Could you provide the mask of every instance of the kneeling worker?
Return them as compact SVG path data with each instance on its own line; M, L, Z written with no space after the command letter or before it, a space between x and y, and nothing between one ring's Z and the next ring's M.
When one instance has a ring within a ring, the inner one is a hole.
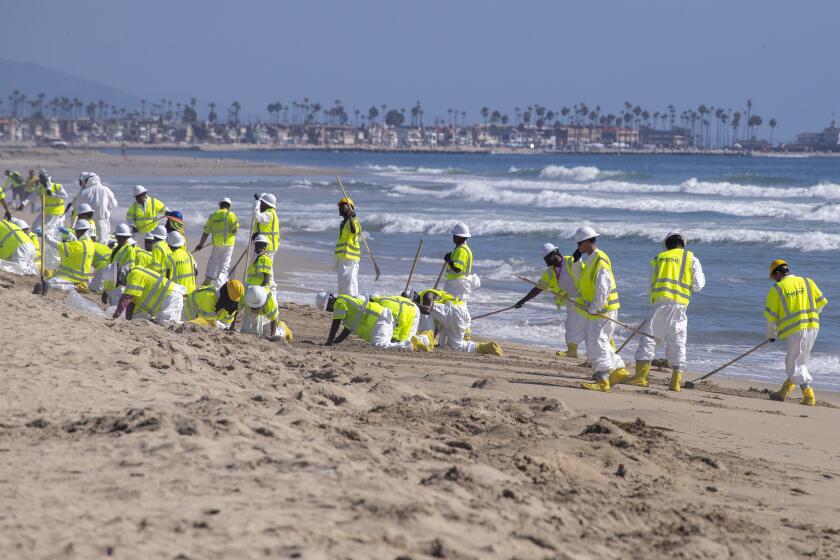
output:
M265 287L253 285L248 285L245 290L244 303L240 302L239 308L243 315L243 320L240 332L254 334L272 339L279 336L287 342L292 342L293 338L291 330L284 322L279 320L279 310L275 296Z
M127 320L141 317L150 319L155 322L179 322L183 306L185 292L183 287L170 281L162 274L147 268L122 266L118 274L118 285L125 286L113 315L114 319L119 318L124 312Z
M777 338L787 341L787 352L785 361L787 373L787 378L780 390L770 394L769 399L777 401L786 401L796 384L800 386L803 397L799 404L816 406L815 392L811 386L812 378L808 365L811 351L819 331L819 317L827 301L813 280L793 275L789 269L789 265L783 260L774 260L770 267L770 276L776 283L769 291L765 304L765 317L767 321L767 337L773 341Z
M22 274L36 274L36 247L27 232L29 226L24 221L16 218L0 221L0 259L14 263L17 270Z
M421 314L416 304L409 298L399 295L391 296L371 296L370 300L390 310L394 318L395 323L393 335L393 340L398 342L411 341L414 349L430 352L434 333L418 334L418 330Z
M96 250L95 243L88 235L90 227L88 220L78 220L74 226L75 240L68 229L61 227L58 231L68 239L57 243L48 235L44 238L47 245L58 248L60 263L55 275L50 279L50 285L62 289L68 290L76 286L80 291L86 292L93 273L93 261Z
M352 333L366 341L376 348L387 349L400 349L410 351L414 350L411 341L399 342L393 342L394 319L390 310L365 298L351 296L344 294L336 295L326 292L320 292L316 297L315 303L318 309L333 313L333 320L326 344L328 346L342 342ZM338 335L338 328L344 324L344 330Z
M205 286L194 291L185 299L183 308L185 321L223 329L230 327L244 292L244 285L238 280L230 280L217 289L214 285Z
M441 290L429 289L417 294L416 303L421 313L430 317L436 322L440 330L440 345L448 347L461 352L473 352L502 356L502 351L499 345L494 342L479 343L465 340L465 335L470 328L471 318L465 303L446 292Z

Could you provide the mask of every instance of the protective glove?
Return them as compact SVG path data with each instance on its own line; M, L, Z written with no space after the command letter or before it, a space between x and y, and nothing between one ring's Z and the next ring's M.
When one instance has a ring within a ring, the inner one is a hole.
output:
M770 342L775 342L777 339L775 337L771 337L769 338Z
M519 309L523 307L525 302L521 301L516 302L516 303L514 306L515 309Z
M107 305L108 301L108 296L107 291L103 291L103 292L100 299L101 299L102 304Z
M573 260L574 262L578 262L581 258L582 254L582 252L579 248L574 251L573 255Z
M451 252L447 252L444 256L444 258L445 262L450 263L451 263Z
M62 226L63 227L59 227L58 230L61 234L66 235L70 234L70 230Z
M5 213L5 220L11 220L12 216L10 212L10 211L7 210Z

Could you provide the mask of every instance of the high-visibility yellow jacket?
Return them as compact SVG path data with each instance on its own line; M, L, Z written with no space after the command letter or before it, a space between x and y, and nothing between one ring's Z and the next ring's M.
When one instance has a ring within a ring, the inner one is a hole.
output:
M443 290L437 289L429 289L419 292L418 294L422 300L426 293L432 293L437 296L435 301L438 303L444 303L463 304L464 302L451 294Z
M447 264L446 274L445 276L446 280L450 280L462 278L472 273L473 256L471 250L465 241L456 247L451 254L451 263L459 268L461 272L454 272Z
M570 294L560 285L555 268L551 266L542 274L538 283L540 287L553 293L555 297L555 304L559 309L564 306L568 298L576 298L577 294ZM563 257L564 265L562 270L572 278L576 289L578 289L580 284L580 273L575 269L573 257L569 256Z
M265 304L258 308L248 308L251 312L257 315L263 316L270 321L276 321L279 317L279 308L276 300L274 294L269 294ZM244 298L240 302L239 309L243 309L245 307Z
M343 294L337 296L333 308L333 319L341 320L343 325L359 337L369 342L375 325L379 319L383 317L384 307L379 304L360 297L355 297Z
M40 264L41 254L40 239L38 235L30 231L28 235L33 244L35 248L36 253L35 262Z
M651 260L651 266L653 270L652 283L650 289L650 303L663 299L675 302L687 306L690 302L692 286L692 267L693 253L685 248L675 248L661 252L656 258Z
M30 242L30 238L15 224L7 220L0 220L0 259L7 260L11 257L20 246Z
M611 286L611 290L607 298L606 305L601 309L597 310L598 314L619 309L620 305L617 287L611 266L611 262L607 254L599 249L596 249L589 263L583 267L581 274L576 310L580 314L590 319L599 319L585 310L595 298L596 288L595 284L598 274L601 270L606 270L609 274Z
M155 243L151 252L152 258L150 268L159 272L164 272L166 269L166 262L168 257L172 252L165 240L160 240Z
M269 286L273 274L273 266L272 259L264 253L260 253L249 266L246 273L246 285Z
M335 250L335 258L342 260L360 261L361 255L361 251L359 239L361 232L361 227L358 221L354 217L344 221L340 224L339 234ZM357 233L352 233L350 227L351 219Z
M94 242L94 253L92 263L92 267L95 272L110 264L111 260L112 249L105 244Z
M130 270L126 278L126 284L123 295L133 296L136 307L152 316L159 312L164 299L172 293L174 284L163 275L150 269L142 267L135 267Z
M58 194L64 190L61 184L52 182L48 188L41 187L41 191L45 196L44 208L46 216L60 216L64 214L65 200Z
M167 256L166 267L167 274L170 280L186 288L187 295L191 293L196 289L196 274L197 270L195 261L193 255L183 247L178 247Z
M152 262L152 254L144 249L136 248L135 255L135 265L148 268L151 268Z
M59 267L56 272L56 276L66 279L75 284L86 282L90 280L92 273L92 266L94 255L96 250L94 241L86 238L81 240L65 241L58 243L60 262Z
M778 338L783 340L795 332L807 329L819 329L819 315L823 307L827 304L827 300L811 278L803 278L790 274L784 277L769 290L765 304L765 316L768 321L776 325Z
M269 215L269 219L268 223L264 223L256 222L256 228L255 229L257 233L265 235L268 239L267 252L275 252L279 249L280 239L280 227L279 220L275 208L268 208L265 213Z
M415 304L409 299L398 295L371 298L372 302L377 303L390 310L395 320L395 326L393 335L393 339L403 342L409 339L415 318L419 310Z
M215 326L215 322L218 321L228 325L232 322L234 316L223 309L217 310L216 306L220 297L220 292L214 286L210 285L195 290L186 297L184 304L184 310L187 321L211 326Z
M233 246L235 242L235 235L239 227L237 216L229 209L220 209L213 212L208 219L204 227L204 233L211 236L212 245L217 246Z
M132 203L127 212L127 220L129 224L133 224L136 229L141 233L145 234L153 230L158 224L158 218L164 213L165 203L148 195L143 206L139 205L136 201Z
M136 247L130 243L126 243L113 249L110 254L109 261L119 268L126 265L131 266L135 266L136 252ZM103 286L106 291L116 288L116 284L115 280L116 276L116 272L105 279Z

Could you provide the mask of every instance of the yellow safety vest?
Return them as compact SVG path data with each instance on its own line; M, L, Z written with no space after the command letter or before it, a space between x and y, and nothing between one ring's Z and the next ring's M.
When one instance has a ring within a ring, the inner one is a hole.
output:
M94 252L92 264L93 270L97 271L110 264L110 258L113 250L105 244L94 242Z
M216 311L216 305L220 297L220 293L214 286L210 285L195 290L185 299L184 306L184 310L187 321L193 322L210 326L215 326L216 320L229 325L232 321L234 316L223 309Z
M551 266L542 274L538 283L539 287L552 292L555 297L555 303L558 308L562 308L568 299L577 295L568 294L560 285L555 268ZM576 288L579 286L580 278L574 267L574 262L573 257L569 256L563 257L564 265L562 271L567 274L572 278Z
M271 258L264 253L260 253L252 263L248 267L246 274L246 285L266 286L270 284L273 273L273 264Z
M454 272L447 264L446 280L450 280L462 278L472 273L473 256L471 250L466 242L455 248L451 254L451 263L457 266L461 269L461 272Z
M152 259L149 267L154 270L160 272L164 272L166 269L166 265L167 259L172 252L165 240L160 240L155 243L151 252Z
M66 279L76 284L90 281L92 273L92 264L95 252L95 242L89 239L69 241L59 243L60 266L56 272L56 276Z
M274 208L269 208L265 211L270 215L270 220L268 224L256 223L256 232L265 235L268 239L267 252L275 252L279 249L280 237L280 230L279 219Z
M110 262L115 263L119 267L126 266L124 265L134 266L136 257L136 247L128 243L126 243L112 250L110 256ZM103 286L104 290L110 290L116 288L116 284L115 280L116 276L116 270L113 276L109 274L109 278L105 280Z
M143 249L136 248L135 257L135 265L143 267L151 267L152 261L152 253Z
M33 232L29 232L28 236L32 242L35 248L36 253L35 260L36 263L40 263L41 255L40 239L38 235Z
M173 283L166 279L162 274L143 267L135 267L130 270L127 276L125 289L123 294L134 297L135 306L153 316L158 312L164 299L173 292Z
M463 304L464 302L451 294L443 290L435 289L428 289L417 293L422 300L426 293L434 293L437 297L435 302L444 303Z
M279 317L279 308L274 295L270 293L265 304L258 308L248 308L251 312L257 315L263 316L270 321L276 321ZM239 307L241 309L245 307L244 301L241 301Z
M393 336L394 340L405 341L409 338L416 314L418 310L417 306L409 299L401 296L383 296L376 298L371 298L372 302L377 303L388 309L390 309L395 320L395 326Z
M827 304L827 300L813 281L809 278L803 278L791 274L784 277L769 290L765 304L765 318L776 325L778 338L784 339L795 332L807 329L819 329L819 312Z
M580 314L590 319L598 319L598 317L585 311L593 300L595 296L595 281L600 270L606 269L610 276L612 288L604 308L597 311L603 313L610 311L620 309L618 292L609 257L599 249L597 248L590 261L583 269L581 275L576 310Z
M685 248L675 248L661 253L655 258L651 260L651 266L653 270L653 276L650 291L650 299L651 303L664 299L685 305L689 305L693 278L692 271L693 253Z
M166 269L170 280L186 288L187 294L192 293L196 288L196 264L193 255L183 247L178 247L167 256Z
M335 257L341 260L360 261L361 255L361 250L359 242L359 236L361 232L361 228L359 222L354 217L349 220L343 221L340 226L339 235L335 250ZM356 230L355 234L350 231L350 221L351 220Z
M213 212L208 219L203 232L211 236L213 246L233 246L235 241L235 235L239 226L236 215L229 209L220 209Z
M383 317L384 307L379 304L360 297L355 297L342 294L336 297L336 301L333 307L334 311L333 318L342 320L344 326L350 330L359 337L369 342L371 341L371 337L374 327L379 319Z
M136 201L132 203L127 212L127 221L133 224L138 231L143 234L147 233L153 230L158 224L158 219L164 211L165 204L161 201L147 195L144 206L141 207Z
M44 208L46 216L62 216L64 213L64 199L54 194L60 191L63 186L59 183L51 183L49 188L44 188L42 185L42 193L45 194L45 201Z
M29 241L29 237L15 224L10 221L4 220L0 220L0 259L7 260L14 254L18 247L25 244Z

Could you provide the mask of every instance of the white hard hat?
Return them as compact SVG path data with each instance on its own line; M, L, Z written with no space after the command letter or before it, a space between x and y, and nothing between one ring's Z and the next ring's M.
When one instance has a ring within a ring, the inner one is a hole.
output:
M134 188L133 192L135 197L148 192L146 188L144 186L140 185L136 185Z
M21 229L24 230L29 228L29 226L27 222L19 218L12 217L10 221Z
M318 293L315 297L315 304L316 308L322 311L326 311L327 306L331 294L327 291L323 291Z
M544 259L546 257L557 250L557 247L551 243L544 243L542 246L541 251L541 255Z
M228 197L224 197L218 202L222 203L226 203L229 205L233 204L232 203L231 199Z
M452 228L451 233L452 235L464 238L468 238L472 236L471 235L469 229L467 225L463 223L458 223Z
M86 213L93 212L92 208L89 204L85 203L81 203L78 208L77 210L77 214L84 214Z
M266 302L268 298L268 293L266 289L261 286L251 285L245 290L245 303L248 307L255 308L263 306Z
M576 231L575 236L575 242L579 243L586 240L597 237L599 234L591 227L587 226L583 226Z
M269 240L267 236L262 234L258 234L254 239L254 243L263 243L268 244Z
M152 232L153 237L157 239L162 239L160 240L166 239L167 235L167 231L163 225L157 225Z
M166 238L166 242L168 246L175 247L182 247L185 242L184 237L180 233L176 231L172 231L167 234Z
M72 229L78 231L83 230L89 230L90 228L90 224L88 220L82 219L78 219L80 220L77 220Z
M685 238L683 234L678 230L673 230L668 233L663 240L663 242L667 241L668 239L672 237L677 236L683 239L684 240Z
M276 199L274 195L269 193L262 193L259 200L265 203L272 208L276 208Z
M152 232L148 232L143 236L144 240L154 240L154 236L153 236Z
M92 174L93 173L86 171L84 171L80 173L79 180L80 185L84 188L86 185L88 179Z
M125 223L119 223L116 228L114 235L120 237L131 237L132 234L129 226Z

